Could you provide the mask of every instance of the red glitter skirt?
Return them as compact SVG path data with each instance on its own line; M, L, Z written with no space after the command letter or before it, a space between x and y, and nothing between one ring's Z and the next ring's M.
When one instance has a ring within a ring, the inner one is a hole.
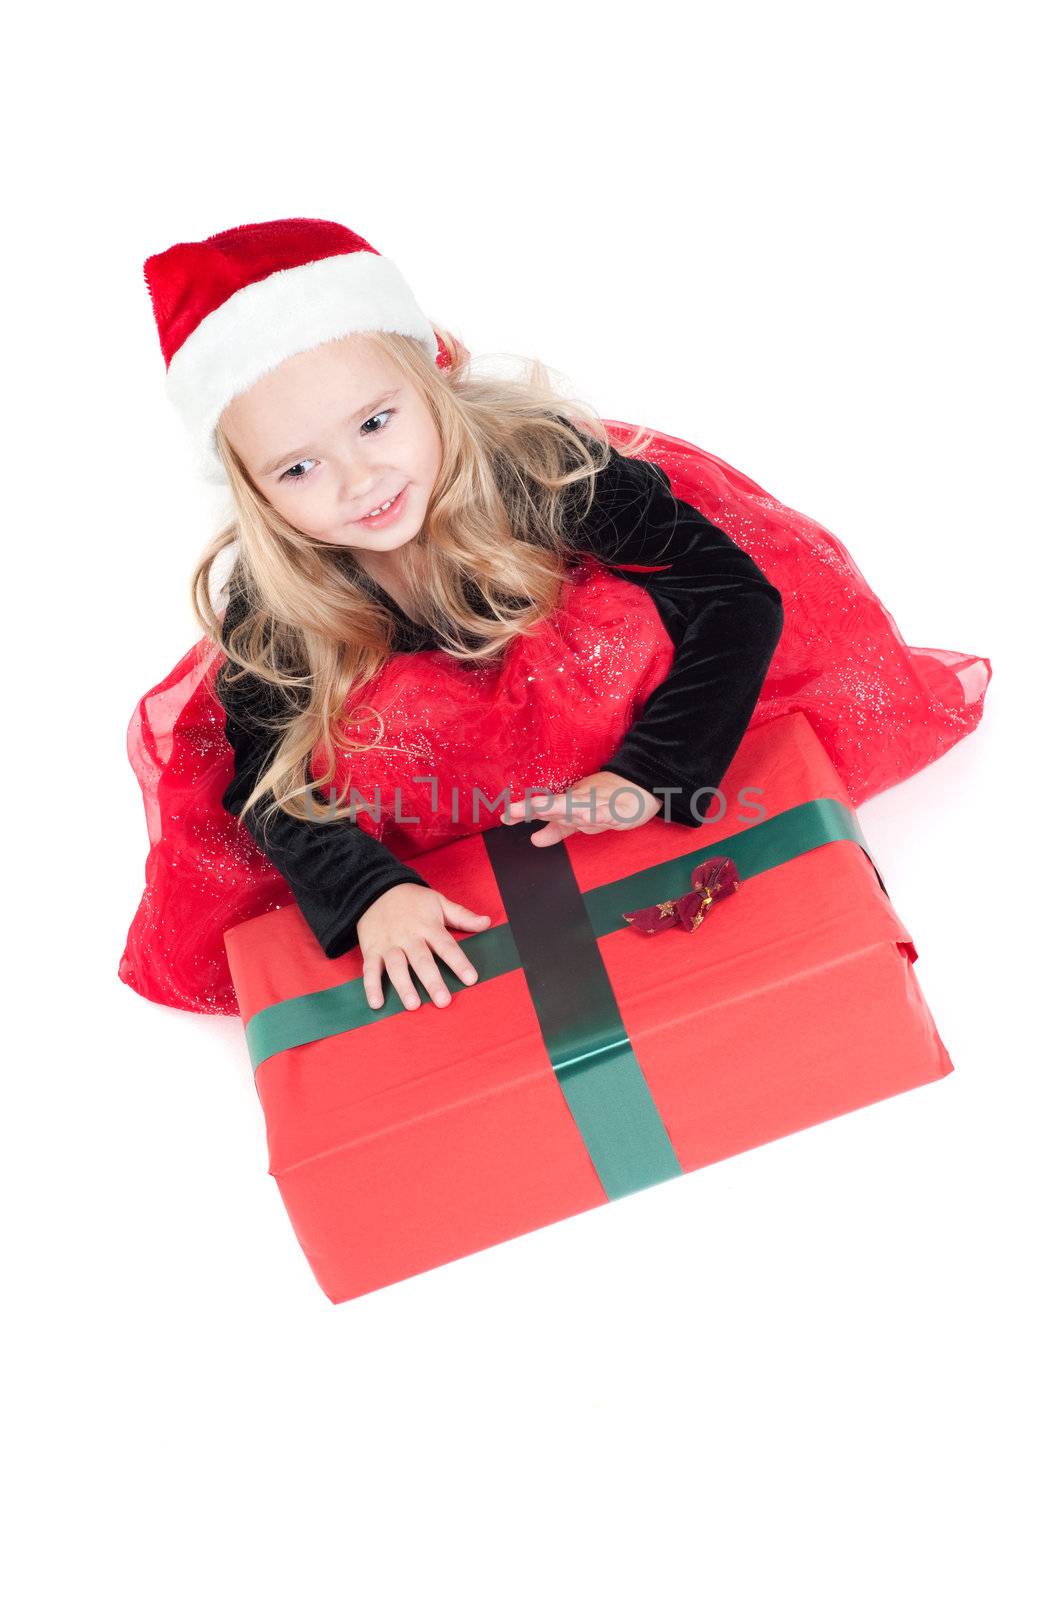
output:
M402 859L499 823L496 795L544 788L555 794L604 766L672 664L673 646L652 599L642 589L588 558L571 576L556 611L491 663L463 663L434 650L394 656L356 699L378 714L349 722L350 736L380 748L341 760L337 792L350 783L373 807L358 823ZM647 455L667 472L674 495L694 506L744 548L784 597L785 625L749 726L801 709L823 742L855 805L905 779L939 757L978 725L992 669L988 658L949 650L910 647L840 541L815 521L781 504L738 470L688 442L655 432ZM213 681L225 655L204 636L136 706L126 738L129 757L143 794L149 842L145 886L118 968L120 979L150 1000L198 1013L238 1014L222 938L226 928L294 900L285 880L220 802L235 770ZM636 431L628 424L608 422L609 435L620 443ZM320 749L311 760L311 776L325 772Z

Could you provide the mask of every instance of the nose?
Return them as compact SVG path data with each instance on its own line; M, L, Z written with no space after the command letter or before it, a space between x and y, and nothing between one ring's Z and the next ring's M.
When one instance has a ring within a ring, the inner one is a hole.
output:
M347 496L352 500L364 497L373 490L374 483L378 481L375 469L371 468L363 461L350 460L345 469L344 476Z
M383 490L379 489L382 481L373 474L368 474L363 470L351 470L346 479L347 486L345 497L346 507L351 514L375 506L384 496Z

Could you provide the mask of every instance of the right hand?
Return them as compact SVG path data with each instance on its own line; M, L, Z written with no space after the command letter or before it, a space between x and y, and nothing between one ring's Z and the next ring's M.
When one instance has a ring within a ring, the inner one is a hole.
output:
M475 982L478 974L454 937L447 931L446 924L477 932L490 923L490 914L478 914L428 887L407 883L397 885L377 897L358 920L355 928L363 957L363 981L369 1007L378 1008L383 1004L382 971L385 967L407 1009L415 1009L421 1002L408 971L408 961L438 1006L449 1005L451 997L433 958L433 952L441 956L465 983Z

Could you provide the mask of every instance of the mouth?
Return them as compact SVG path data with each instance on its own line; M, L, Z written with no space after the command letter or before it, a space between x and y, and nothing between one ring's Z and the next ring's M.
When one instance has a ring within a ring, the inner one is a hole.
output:
M353 525L369 529L386 527L392 524L403 514L406 504L409 485L405 485L397 496L392 499L386 510L379 511L376 515L371 514L359 519L355 519Z

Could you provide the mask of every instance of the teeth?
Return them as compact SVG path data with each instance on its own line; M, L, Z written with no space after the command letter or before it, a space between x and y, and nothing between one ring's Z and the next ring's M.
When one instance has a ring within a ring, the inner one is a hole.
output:
M370 517L378 515L387 510L394 503L394 499L385 502L374 511L368 514Z

